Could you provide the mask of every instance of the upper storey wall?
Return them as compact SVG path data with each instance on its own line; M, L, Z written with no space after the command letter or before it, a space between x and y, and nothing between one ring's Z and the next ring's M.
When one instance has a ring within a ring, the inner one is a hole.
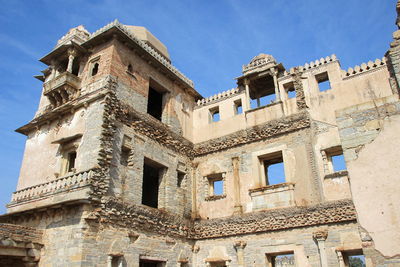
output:
M388 96L393 94L389 81L390 75L385 62L379 60L357 67L346 72L340 68L339 61L334 56L329 60L305 65L299 69L302 71L301 80L307 107L313 119L336 125L335 110L366 102L378 98ZM299 111L293 91L294 74L285 72L278 80L280 99L266 105L246 110L246 91L240 86L234 93L212 97L205 101L199 102L194 111L194 142L197 143L216 138L276 119L297 113ZM242 104L244 111L240 114L235 110L238 102ZM219 111L219 121L213 121L213 115L215 111ZM320 82L327 78L329 82L324 90Z

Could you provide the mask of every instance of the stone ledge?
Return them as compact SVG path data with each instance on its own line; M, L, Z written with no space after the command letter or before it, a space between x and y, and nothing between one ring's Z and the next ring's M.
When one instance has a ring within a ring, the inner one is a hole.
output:
M226 195L224 194L222 195L215 195L209 196L205 198L205 201L213 201L222 199L226 198Z
M329 174L325 175L324 178L325 179L329 179L343 177L348 175L348 171L346 170L342 170L344 171L339 171Z
M249 193L262 192L270 190L279 188L283 188L287 187L289 188L294 186L294 183L281 183L279 184L269 185L262 187L257 188L249 189Z
M10 239L11 240L17 242L34 243L41 244L42 234L43 234L41 230L39 230L28 227L13 224L1 223L0 224L0 240Z

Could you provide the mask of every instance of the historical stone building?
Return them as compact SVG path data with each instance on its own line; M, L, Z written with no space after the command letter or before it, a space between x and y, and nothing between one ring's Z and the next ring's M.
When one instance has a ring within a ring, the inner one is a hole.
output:
M72 29L58 41L56 47L40 60L48 66L38 78L44 82L39 108L32 121L16 130L28 137L17 189L12 195L7 214L0 216L0 266L120 266L160 267L199 266L249 266L345 267L364 259L367 266L400 266L400 169L399 158L400 106L399 95L400 73L400 30L394 33L394 40L382 58L343 71L335 54L297 67L287 68L270 55L260 54L243 67L235 88L204 99L194 88L193 83L172 65L167 48L145 28L123 25L116 21L91 34L81 26ZM345 159L345 166L336 162Z

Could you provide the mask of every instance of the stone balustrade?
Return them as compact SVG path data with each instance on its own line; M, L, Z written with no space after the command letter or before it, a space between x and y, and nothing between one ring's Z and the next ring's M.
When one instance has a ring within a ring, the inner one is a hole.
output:
M75 75L66 71L49 81L44 84L44 95L47 96L53 108L60 106L76 98L79 94L81 80Z
M76 173L70 174L49 182L40 184L33 186L17 191L12 194L11 204L33 199L69 190L79 188L88 185L93 174L93 170L89 170Z

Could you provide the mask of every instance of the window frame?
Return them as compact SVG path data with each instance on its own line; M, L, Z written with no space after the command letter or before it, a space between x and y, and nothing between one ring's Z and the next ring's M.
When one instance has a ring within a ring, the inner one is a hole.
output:
M205 176L205 189L206 195L205 200L208 201L216 200L225 198L226 196L226 172L222 172L218 173L212 174ZM222 186L222 194L215 194L215 190L214 183L218 181L220 181L223 183Z

